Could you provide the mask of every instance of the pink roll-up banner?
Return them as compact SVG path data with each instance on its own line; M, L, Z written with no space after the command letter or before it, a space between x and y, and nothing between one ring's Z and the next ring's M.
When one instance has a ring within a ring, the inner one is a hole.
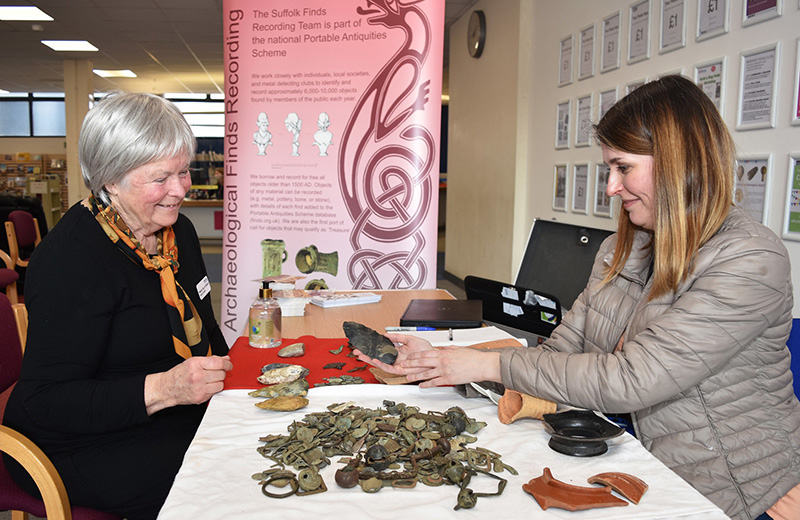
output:
M224 236L221 324L227 340L232 343L245 327L248 308L258 293L258 279L283 274L304 276L296 288L367 289L435 288L436 268L444 0L223 0L225 48L225 127Z

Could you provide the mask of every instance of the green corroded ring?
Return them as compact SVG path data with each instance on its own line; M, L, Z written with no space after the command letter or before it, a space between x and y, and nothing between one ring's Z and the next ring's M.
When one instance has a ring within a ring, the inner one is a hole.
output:
M294 494L297 492L299 485L297 478L292 472L286 471L281 471L273 474L262 483L262 490L263 494L271 498L285 498ZM287 481L291 488L290 491L283 493L273 493L267 490L267 486L277 480Z

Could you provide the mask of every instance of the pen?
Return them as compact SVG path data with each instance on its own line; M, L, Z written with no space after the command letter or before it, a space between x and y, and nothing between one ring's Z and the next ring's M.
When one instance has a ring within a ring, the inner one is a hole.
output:
M453 330L451 327L449 330L449 341L452 342L453 340Z
M428 327L420 326L416 327L412 326L402 326L398 327L385 327L385 331L390 332L418 331L432 331L437 330L433 327Z

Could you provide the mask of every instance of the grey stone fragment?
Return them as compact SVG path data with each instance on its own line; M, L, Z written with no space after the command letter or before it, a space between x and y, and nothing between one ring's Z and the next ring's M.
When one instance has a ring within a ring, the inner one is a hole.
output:
M299 357L304 355L305 351L305 345L301 342L297 342L282 348L278 352L278 357L284 358Z
M343 330L349 341L351 347L358 350L369 357L391 365L395 362L398 353L392 341L387 338L376 331L361 324L354 322L347 321L343 323Z

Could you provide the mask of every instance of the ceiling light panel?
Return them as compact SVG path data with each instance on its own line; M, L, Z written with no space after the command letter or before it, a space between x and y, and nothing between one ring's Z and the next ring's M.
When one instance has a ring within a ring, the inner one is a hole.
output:
M36 7L32 6L0 6L0 20L7 21L52 21L54 19Z
M41 43L56 51L62 52L73 51L82 51L95 52L99 50L99 49L87 41L83 40L41 40Z
M107 78L109 77L134 78L138 76L132 71L127 69L121 70L113 70L93 69L93 73L101 77Z

